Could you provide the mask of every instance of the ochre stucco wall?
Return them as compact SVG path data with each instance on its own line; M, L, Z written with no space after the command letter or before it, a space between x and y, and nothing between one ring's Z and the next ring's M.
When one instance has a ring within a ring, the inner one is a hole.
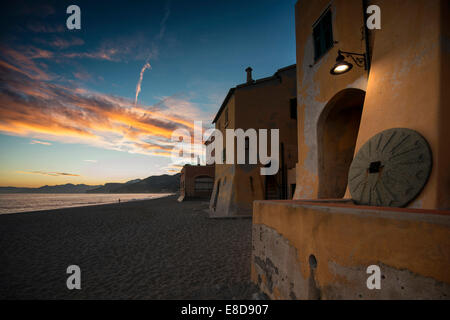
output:
M398 127L414 129L424 136L430 145L433 155L433 169L428 183L417 199L409 204L410 207L434 209L439 208L446 209L450 208L450 151L447 145L450 138L450 131L447 124L450 119L448 91L443 89L449 87L449 27L444 12L448 12L448 0L420 0L412 2L405 0L374 0L369 3L380 6L382 14L382 29L370 32L372 47L370 76L361 68L355 66L351 71L343 75L331 76L329 72L335 61L338 49L360 53L365 53L365 44L362 34L363 21L362 0L336 0L331 2L335 46L315 64L313 58L312 25L329 4L328 1L301 0L296 3L297 68L299 161L297 167L297 187L295 199L312 199L322 197L319 188L321 151L319 147L318 126L319 118L329 101L343 89L356 88L366 91L365 100L355 152L370 138L383 130ZM349 198L351 194L347 191L344 197Z
M246 130L251 128L256 130L263 129L280 129L279 143L284 145L284 158L286 166L286 183L288 176L288 170L295 168L297 161L297 121L290 118L290 99L296 98L296 75L295 66L277 71L278 77L271 78L266 81L257 81L250 85L238 86L235 90L226 107L222 112L216 123L216 128L221 130L224 137L224 148L226 144L226 138L225 129L240 129ZM210 209L213 209L217 190L217 181L221 181L216 209L211 211L211 216L217 217L241 215L251 215L253 201L257 199L264 199L265 193L265 176L261 176L260 171L261 165L244 165L216 164L216 184L211 199ZM225 109L228 109L229 122L227 127L225 128ZM277 175L277 181L281 183L281 168ZM237 145L235 141L234 155L236 164ZM270 140L267 147L270 151Z
M287 299L424 299L430 298L441 299L450 299L450 212L366 207L344 204L311 203L296 201L254 201L253 231L252 278L270 298ZM380 265L382 275L381 290L369 290L366 285L366 281L369 276L365 271L369 265ZM316 269L311 268L309 261L311 255L315 256L317 263Z
M344 89L353 88L365 91L367 84L367 73L364 68L354 67L349 73L338 76L330 76L330 70L335 63L339 50L360 53L365 52L365 44L362 34L363 21L362 12L362 0L336 0L331 2L331 9L333 20L333 35L335 42L334 47L316 62L314 62L313 25L330 4L329 0L302 0L297 2L295 9L296 21L297 78L298 118L298 148L297 185L294 199L318 198L319 194L319 158L317 125L321 114L331 99Z
M338 203L327 201L255 201L253 211L253 229L252 280L273 299L450 299L450 212L443 209L449 208L450 198L449 102L449 2L445 0L374 0L369 3L379 5L382 13L382 29L371 32L373 51L369 78L363 68L354 67L349 73L332 77L329 72L335 61L338 49L361 53L366 52L362 34L363 20L362 0L333 0L331 4L335 46L317 62L313 62L312 25L331 2L325 0L299 0L296 5L298 127L299 159L297 167L297 199L315 199L319 198L320 152L318 140L318 125L321 115L336 95L351 88L366 91L360 126L355 148L356 152L370 138L383 130L395 127L404 127L416 130L426 138L433 152L433 170L426 187L410 207L401 209L357 206L343 200ZM367 276L366 270L369 265L379 265L382 273L381 290L369 290L366 285Z
M236 202L236 195L232 188L235 169L235 165L224 164L226 163L220 164L216 163L215 168L215 178L214 187L210 201L210 216L217 217L226 216L230 210L234 210L229 205ZM228 102L226 108L228 112L228 123L226 127L225 115L224 111L216 122L215 127L218 130L222 131L223 141L223 146L225 149L226 143L225 129L229 128L231 129L235 127L236 120L235 101L235 96L233 93ZM221 160L222 158L222 154L220 154Z
M417 0L413 2L405 0L378 0L373 2L380 6L382 13L382 29L375 32L372 66L370 73L356 149L357 150L374 135L384 130L392 128L408 128L418 131L429 142L433 155L433 169L427 184L421 194L410 206L417 208L439 209L450 208L450 168L448 143L450 136L447 127L450 120L448 109L450 104L442 95L442 87L450 87L449 79L442 75L446 72L444 67L449 58L448 39L444 37L443 23L441 19L442 11L449 2L445 0Z

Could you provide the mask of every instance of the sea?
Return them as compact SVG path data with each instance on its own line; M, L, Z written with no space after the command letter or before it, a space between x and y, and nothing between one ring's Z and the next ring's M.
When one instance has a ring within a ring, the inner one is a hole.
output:
M154 199L168 196L172 194L153 194L149 193L145 194L85 194L81 193L73 194L46 194L12 193L10 194L0 194L0 214L5 214L46 210L74 207L88 206L115 203L124 202Z

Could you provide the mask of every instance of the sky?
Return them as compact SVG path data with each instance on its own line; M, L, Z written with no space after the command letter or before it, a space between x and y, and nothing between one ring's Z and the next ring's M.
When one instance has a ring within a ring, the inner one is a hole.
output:
M92 0L88 1L22 1L16 0L8 5L3 5L0 18L0 186L35 187L68 183L101 184L108 182L120 182L162 174L174 174L180 170L180 164L171 163L170 153L173 147L172 132L177 129L193 130L193 121L203 121L204 127L208 127L230 88L246 81L245 69L251 65L255 79L271 76L278 69L295 63L294 0L235 0L107 1ZM70 30L66 27L67 7L73 4L78 5L81 11L81 30Z

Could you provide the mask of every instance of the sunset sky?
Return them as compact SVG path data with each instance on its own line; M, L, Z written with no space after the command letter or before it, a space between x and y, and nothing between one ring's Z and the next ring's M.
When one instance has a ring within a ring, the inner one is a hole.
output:
M0 186L34 187L67 183L102 184L108 182L123 182L152 175L178 172L180 167L172 166L170 156L172 131L178 128L191 129L194 120L203 120L208 127L230 88L245 81L245 67L252 66L255 79L270 76L278 69L295 63L294 0L208 1L16 1L9 6L3 5L0 15ZM66 25L66 7L76 3L81 9L81 30L67 30Z

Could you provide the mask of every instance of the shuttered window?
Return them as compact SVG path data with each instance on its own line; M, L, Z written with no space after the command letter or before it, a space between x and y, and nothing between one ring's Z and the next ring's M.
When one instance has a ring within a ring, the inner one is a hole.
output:
M332 21L332 17L331 10L327 8L327 10L319 19L313 27L314 49L314 53L315 61L319 60L322 56L332 48L334 43L333 38Z

